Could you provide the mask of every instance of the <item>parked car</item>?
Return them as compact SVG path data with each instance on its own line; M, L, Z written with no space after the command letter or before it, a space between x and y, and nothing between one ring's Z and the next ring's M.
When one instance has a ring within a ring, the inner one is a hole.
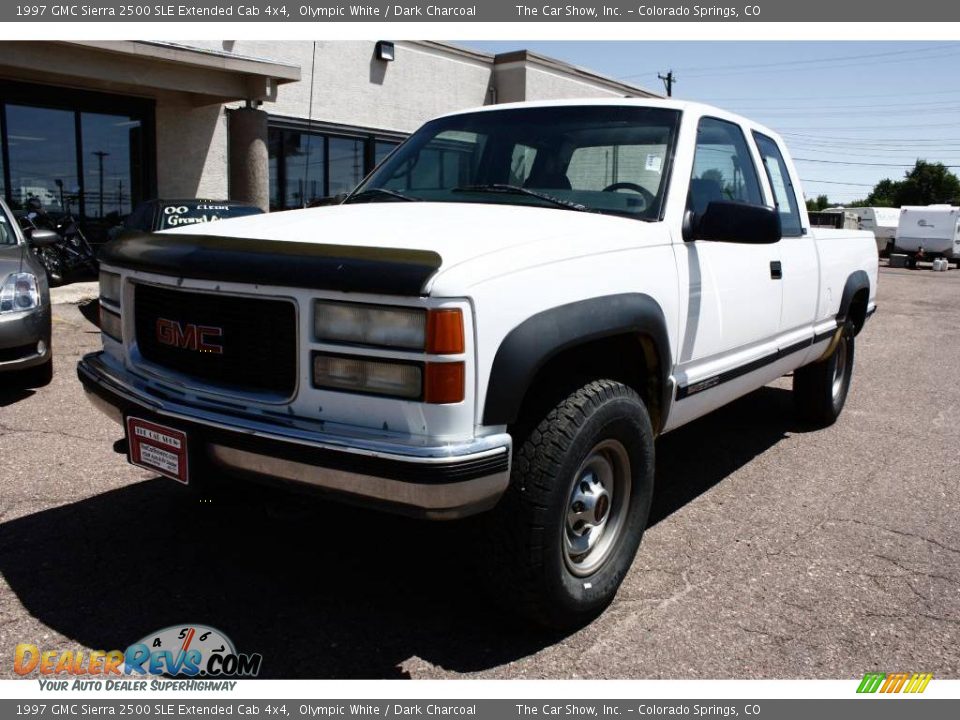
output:
M228 200L208 200L192 198L194 199L154 199L141 202L123 221L122 225L113 234L113 238L124 232L153 232L171 228L264 213L260 208L244 203Z
M25 232L21 230L6 204L0 198L0 387L18 386L37 387L48 384L52 378L51 313L49 289L44 268L31 250L31 245L35 248L47 247L60 241L60 235L48 229L31 229Z
M653 495L654 439L792 371L797 408L806 423L826 427L840 415L851 383L855 338L875 309L878 249L870 232L810 228L796 171L782 141L772 130L714 107L669 100L614 99L502 105L448 115L428 122L399 147L343 204L173 230L112 245L102 255L103 350L83 357L77 372L93 403L125 428L130 461L186 484L201 485L214 468L330 493L345 500L439 520L476 515L482 538L476 557L493 599L544 625L570 627L590 620L612 600L640 545Z

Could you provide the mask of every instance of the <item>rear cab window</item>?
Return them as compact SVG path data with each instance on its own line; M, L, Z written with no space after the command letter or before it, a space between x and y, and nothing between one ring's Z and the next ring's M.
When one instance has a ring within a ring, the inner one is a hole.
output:
M803 229L794 186L781 152L776 142L771 138L754 130L753 135L772 189L776 206L780 219L782 237L797 237L803 235Z

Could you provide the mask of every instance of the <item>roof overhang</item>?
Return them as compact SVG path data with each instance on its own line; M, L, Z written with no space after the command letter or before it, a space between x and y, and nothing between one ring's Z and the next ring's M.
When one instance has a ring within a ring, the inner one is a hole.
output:
M96 41L18 42L0 42L0 77L56 84L79 88L151 97L175 94L194 106L236 101L268 101L276 98L277 85L300 80L300 67L286 63L163 42L131 41Z

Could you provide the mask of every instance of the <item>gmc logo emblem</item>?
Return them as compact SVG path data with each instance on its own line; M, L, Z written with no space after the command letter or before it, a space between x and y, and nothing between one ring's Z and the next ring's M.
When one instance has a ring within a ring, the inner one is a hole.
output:
M223 347L212 339L223 337L223 329L219 327L200 325L189 323L182 324L177 321L159 317L156 322L155 335L157 341L161 344L176 348L198 352L216 354L223 354Z

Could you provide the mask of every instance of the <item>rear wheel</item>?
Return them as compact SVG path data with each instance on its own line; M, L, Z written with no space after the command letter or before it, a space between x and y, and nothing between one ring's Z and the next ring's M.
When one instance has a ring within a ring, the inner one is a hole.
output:
M557 403L516 447L510 488L497 507L484 518L481 553L486 577L496 601L540 624L560 629L579 626L595 617L612 601L632 562L645 529L653 491L654 450L653 433L647 410L636 392L617 381L599 380L585 385Z
M802 420L818 427L825 427L834 423L842 410L849 391L854 362L854 326L848 320L840 331L840 337L830 355L824 359L801 368L794 372L793 391L797 410Z

